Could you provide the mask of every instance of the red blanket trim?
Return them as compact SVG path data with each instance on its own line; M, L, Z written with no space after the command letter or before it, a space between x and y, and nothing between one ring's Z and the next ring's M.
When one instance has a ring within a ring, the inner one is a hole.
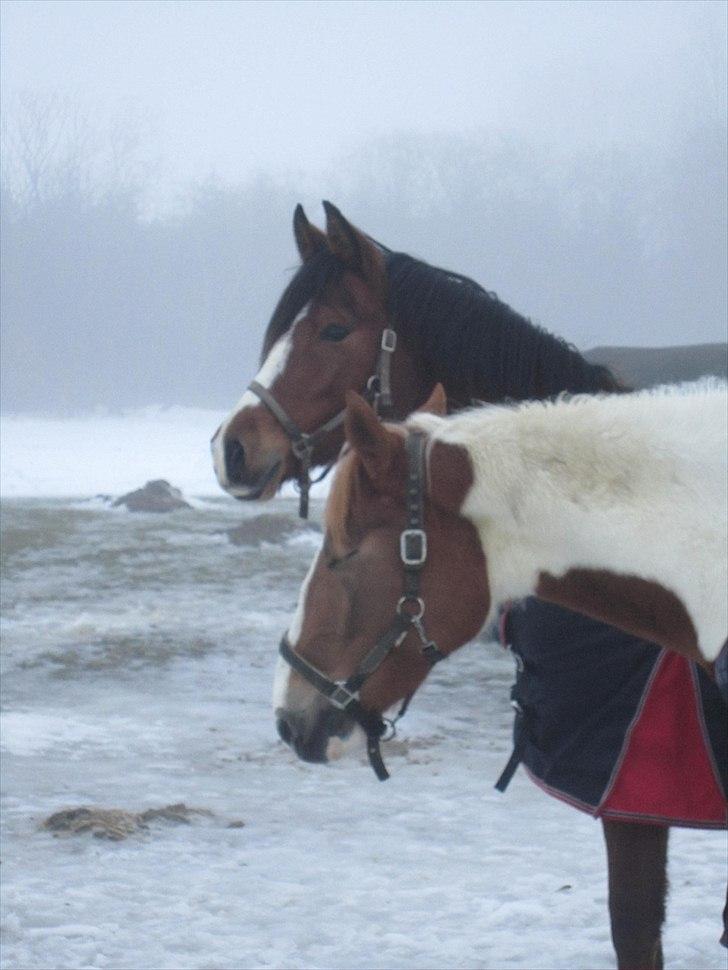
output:
M725 817L719 821L697 820L677 818L670 816L653 816L646 814L637 814L629 812L619 812L614 810L600 811L598 817L613 821L627 822L641 824L650 824L671 827L689 828L707 830L725 830L727 826Z
M628 812L621 812L614 810L604 811L600 808L581 801L547 784L533 774L524 764L523 766L530 780L545 793L570 806L595 818L639 824L649 824L670 827L679 827L709 830L723 830L727 827L725 819L718 822L677 818L672 815L666 815L653 816L642 813Z
M559 789L551 786L539 778L529 769L527 765L523 764L522 765L530 780L538 787L547 794L585 813L595 817L598 810L595 806L582 801L573 796L567 794Z

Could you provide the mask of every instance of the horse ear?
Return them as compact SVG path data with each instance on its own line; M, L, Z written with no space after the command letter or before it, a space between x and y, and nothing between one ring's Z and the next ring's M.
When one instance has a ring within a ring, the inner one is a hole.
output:
M326 228L328 243L333 253L343 262L346 267L362 276L366 280L380 287L383 294L386 281L386 272L383 254L379 247L368 237L352 225L332 203L323 201L327 221Z
M293 225L294 235L299 253L303 262L308 261L317 253L329 247L328 246L326 234L311 224L307 218L301 204L298 204L294 212Z
M431 413L436 415L445 416L447 413L447 398L446 393L442 384L438 382L434 387L428 400L420 407L417 410L421 412Z
M346 407L344 425L347 440L351 446L359 455L369 478L379 490L384 491L391 485L396 454L397 437L387 430L371 407L360 395L353 391L348 391L346 395Z

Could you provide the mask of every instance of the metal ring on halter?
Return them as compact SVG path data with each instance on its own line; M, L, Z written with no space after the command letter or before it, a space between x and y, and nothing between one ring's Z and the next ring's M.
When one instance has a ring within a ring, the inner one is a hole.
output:
M309 435L303 435L297 439L292 439L291 444L291 448L295 456L300 460L309 464L315 447L311 444Z
M379 375L374 374L367 380L366 387L366 391L373 391L377 394L381 389L381 381Z
M414 622L422 619L425 611L425 605L423 599L418 596L405 595L400 598L397 604L396 611L401 615L405 615ZM408 603L413 603L417 605L419 613L412 613L402 609Z

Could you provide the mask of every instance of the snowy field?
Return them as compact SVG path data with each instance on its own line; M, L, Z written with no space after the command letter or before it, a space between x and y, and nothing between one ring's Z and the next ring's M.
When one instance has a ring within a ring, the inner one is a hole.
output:
M496 645L477 641L435 670L401 725L400 737L382 749L393 778L380 784L361 756L322 766L303 765L276 738L269 698L277 644L319 537L315 527L299 527L291 497L263 506L241 505L216 494L206 444L221 415L177 409L65 422L8 417L2 424L3 561L3 704L2 965L6 968L191 968L613 968L608 924L604 851L600 824L541 793L520 771L504 796L492 787L509 754L511 662ZM670 857L671 892L665 938L667 968L724 968L725 952L718 944L725 891L725 833L672 830ZM158 822L118 843L82 834L55 837L39 827L51 812L84 805L139 811L178 802L213 813L180 825ZM106 507L94 494L117 493L163 476L195 498L194 510L140 517ZM240 526L237 546L227 535Z
M0 446L2 453L0 468L0 496L86 496L102 493L118 494L138 487L148 479L167 478L190 495L219 495L209 456L208 442L225 414L197 408L150 408L120 415L99 414L89 418L61 419L14 416L0 418Z

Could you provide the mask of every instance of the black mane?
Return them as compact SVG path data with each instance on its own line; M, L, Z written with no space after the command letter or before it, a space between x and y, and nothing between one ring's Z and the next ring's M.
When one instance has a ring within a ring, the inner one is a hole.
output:
M549 397L565 391L573 393L620 390L620 384L607 368L589 363L572 345L531 322L471 279L455 273L428 265L405 254L391 253L386 259L388 269L390 312L403 341L418 354L433 377L446 385L449 397L465 404L474 398L495 402L505 399L521 400L536 397Z
M427 264L408 255L384 250L389 284L389 311L399 338L420 361L432 381L442 381L451 399L465 405L475 398L491 402L550 397L565 391L573 393L623 390L622 386L606 367L589 363L573 346L531 322L469 278ZM282 295L266 331L262 355L263 360L276 340L287 331L306 303L323 295L328 286L341 280L346 268L333 254L324 250L303 264Z

